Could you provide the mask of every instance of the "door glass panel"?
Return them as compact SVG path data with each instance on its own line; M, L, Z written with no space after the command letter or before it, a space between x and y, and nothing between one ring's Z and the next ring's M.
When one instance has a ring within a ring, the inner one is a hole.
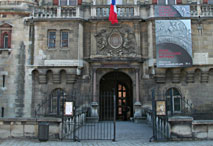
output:
M122 100L120 98L119 100L119 106L123 105L122 104Z
M122 90L122 85L120 83L118 86L118 90Z
M56 96L52 97L52 99L51 104L52 102L51 109L52 114L53 113L57 113L57 107L56 109L57 105L57 97Z
M119 93L118 97L122 97L122 92L119 92Z
M174 111L180 111L180 98L174 98Z
M123 96L125 99L126 95L126 92L123 92Z
M123 108L119 107L118 112L119 115L123 114L122 113L122 109Z

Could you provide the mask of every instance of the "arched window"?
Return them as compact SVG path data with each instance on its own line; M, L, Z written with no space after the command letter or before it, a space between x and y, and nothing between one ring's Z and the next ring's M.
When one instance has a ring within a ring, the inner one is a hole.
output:
M171 113L171 109L174 113L180 113L181 111L181 96L179 91L175 88L171 88L167 90L166 93L167 107L167 111L170 111Z
M53 115L62 115L63 113L63 105L64 101L66 98L66 94L64 90L60 89L56 89L52 91L49 97L50 98L49 102L50 100L49 105L49 113Z
M9 38L7 33L4 33L3 38L3 48L9 48L8 43L9 45Z

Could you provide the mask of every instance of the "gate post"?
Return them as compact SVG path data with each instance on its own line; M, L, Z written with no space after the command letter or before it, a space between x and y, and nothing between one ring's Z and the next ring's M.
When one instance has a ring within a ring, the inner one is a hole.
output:
M117 140L116 139L116 96L114 91L113 95L114 105L114 115L113 119L114 129L114 136L113 141Z
M157 139L157 133L156 129L157 131L156 126L156 112L155 97L155 91L153 88L152 93L152 117L153 131L153 136L152 137L154 140L155 142Z

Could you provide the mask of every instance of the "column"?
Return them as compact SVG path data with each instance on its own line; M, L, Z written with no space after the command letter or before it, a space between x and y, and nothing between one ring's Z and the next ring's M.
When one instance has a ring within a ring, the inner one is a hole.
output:
M96 69L93 69L93 102L96 102Z
M136 85L136 91L135 89L136 93L135 95L136 97L136 102L134 104L134 122L138 123L142 122L142 114L141 103L139 97L139 69L136 69L135 72L135 77L136 83L135 81Z
M98 105L97 101L96 97L97 99L96 92L97 92L96 89L96 81L97 83L96 78L96 73L97 69L95 68L93 68L93 93L92 97L93 95L93 100L91 104L91 114L89 118L88 116L88 120L91 122L98 122L99 120L98 109Z
M139 102L139 70L137 68L136 73L136 102Z

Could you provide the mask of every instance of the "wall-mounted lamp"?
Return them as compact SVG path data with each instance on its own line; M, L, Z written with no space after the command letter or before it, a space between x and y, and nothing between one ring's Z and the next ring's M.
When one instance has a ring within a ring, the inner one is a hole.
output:
M202 35L203 26L202 25L202 19L199 15L198 17L197 20L198 24L197 22L197 27L198 33L199 31Z

